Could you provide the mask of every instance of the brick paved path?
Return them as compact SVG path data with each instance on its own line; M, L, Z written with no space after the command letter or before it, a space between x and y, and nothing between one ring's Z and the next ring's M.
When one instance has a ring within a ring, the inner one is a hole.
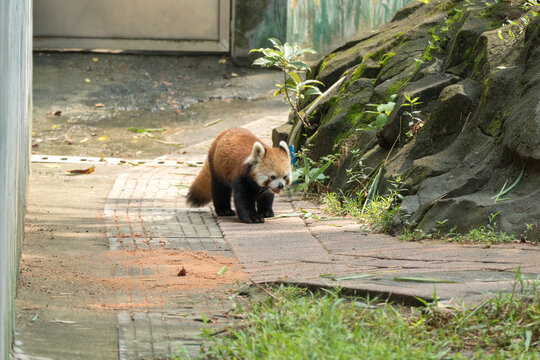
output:
M211 140L186 149L181 153L158 159L123 174L118 177L110 194L104 211L110 250L134 250L181 249L189 251L204 251L214 255L233 257L231 249L225 241L215 218L208 207L199 209L189 209L185 204L187 189L201 168ZM133 305L133 309L118 312L117 317L119 336L119 358L123 360L165 358L177 352L177 345L181 346L192 355L197 356L202 341L199 335L202 324L201 312L213 320L212 326L220 326L227 322L226 313L230 310L231 302L225 300L225 288L212 290L177 293L169 292L165 295L149 286L130 288L126 294L125 290L117 292L117 303ZM114 276L123 277L141 278L155 271L152 267L134 267L126 255ZM281 123L281 116L263 118L246 126L269 142L272 128ZM140 304L159 304L159 306L139 308L135 305ZM239 227L236 218L233 227Z
M403 243L389 236L361 232L358 225L347 219L325 220L325 215L316 206L299 198L277 197L274 208L277 215L297 212L301 209L317 214L321 219L293 217L285 217L267 220L264 224L242 224L234 217L215 218L208 208L197 210L185 208L184 199L189 184L201 168L190 165L204 161L208 141L186 150L187 154L167 155L167 165L148 164L120 176L111 192L105 212L111 249L154 249L163 248L207 251L229 257L235 255L242 266L252 279L258 282L285 282L329 287L338 286L364 293L379 294L415 304L415 296L430 300L435 292L441 301L451 301L455 297L474 299L489 293L510 288L515 269L519 266L532 277L540 271L540 252L538 247L520 244L499 246L488 249L477 246L462 246L440 243ZM202 342L198 335L201 324L200 312L218 316L217 326L226 322L225 314L230 306L220 298L220 291L209 291L201 293L183 293L180 302L173 296L158 298L159 307L118 312L120 359L158 358L168 356L178 343L196 355ZM118 302L151 301L156 294L152 289L144 288L131 293L118 295ZM276 126L278 120L266 118L246 126L267 141L272 128ZM395 276L435 278L454 282L437 284L429 283L397 282ZM153 269L131 269L126 265L118 275L140 276ZM371 277L335 281L319 275L331 274L335 277L363 274Z

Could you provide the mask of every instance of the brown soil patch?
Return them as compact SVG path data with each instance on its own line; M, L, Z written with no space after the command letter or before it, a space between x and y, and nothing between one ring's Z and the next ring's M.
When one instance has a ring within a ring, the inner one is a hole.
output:
M124 250L111 251L109 254L118 265L124 275L102 280L116 289L141 287L161 292L171 292L217 288L224 284L230 284L247 278L247 274L242 271L235 259L209 255L205 252L159 249L161 250L136 250L132 251ZM225 265L227 270L222 276L217 274Z

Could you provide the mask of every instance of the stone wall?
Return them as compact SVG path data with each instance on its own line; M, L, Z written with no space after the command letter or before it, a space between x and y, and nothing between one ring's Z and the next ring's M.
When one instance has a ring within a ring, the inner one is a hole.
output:
M26 181L29 171L29 152L31 101L31 38L32 32L30 0L0 0L0 358L8 360L11 347L14 319L13 310L19 259L22 244L26 191Z

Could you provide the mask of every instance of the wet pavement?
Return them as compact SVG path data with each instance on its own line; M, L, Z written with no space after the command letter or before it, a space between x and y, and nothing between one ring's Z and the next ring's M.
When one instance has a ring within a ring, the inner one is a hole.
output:
M28 216L17 301L16 359L164 359L178 353L179 345L195 357L201 345L200 330L206 318L210 327L221 327L233 320L229 314L234 304L228 297L251 280L261 283L286 282L309 286L340 286L348 291L385 297L416 305L416 297L431 300L435 293L441 302L451 302L458 298L472 301L501 290L509 290L516 267L531 278L540 272L540 249L536 246L516 244L487 248L440 243L404 243L387 235L363 233L351 219L330 218L318 206L295 195L278 196L274 209L277 217L262 224L241 224L236 217L216 218L209 208L187 209L184 201L188 186L199 170L211 140L223 127L246 126L268 143L272 129L287 121L288 110L279 100L269 96L277 74L236 68L219 57L184 58L78 54L36 54L34 139L43 139L33 150L39 155L73 155L155 159L139 166L100 163L90 175L69 176L65 171L79 166L72 163L33 163L29 195ZM167 129L157 134L159 140L183 143L182 147L161 143L145 134L126 131L127 126ZM399 277L433 278L445 282L437 283L398 281ZM52 74L65 77L64 88L51 86ZM319 217L301 218L304 210ZM228 270L222 277L216 274L224 265ZM249 302L248 298L237 296L236 301ZM166 99L176 96L176 105ZM74 140L66 144L66 133ZM48 113L61 110L60 116Z

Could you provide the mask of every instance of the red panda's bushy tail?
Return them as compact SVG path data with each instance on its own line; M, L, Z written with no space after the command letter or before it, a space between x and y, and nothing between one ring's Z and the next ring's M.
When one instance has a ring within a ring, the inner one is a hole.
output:
M212 201L211 190L211 173L208 158L205 162L201 171L195 179L192 184L188 192L187 197L187 204L191 207L201 207L207 204Z

